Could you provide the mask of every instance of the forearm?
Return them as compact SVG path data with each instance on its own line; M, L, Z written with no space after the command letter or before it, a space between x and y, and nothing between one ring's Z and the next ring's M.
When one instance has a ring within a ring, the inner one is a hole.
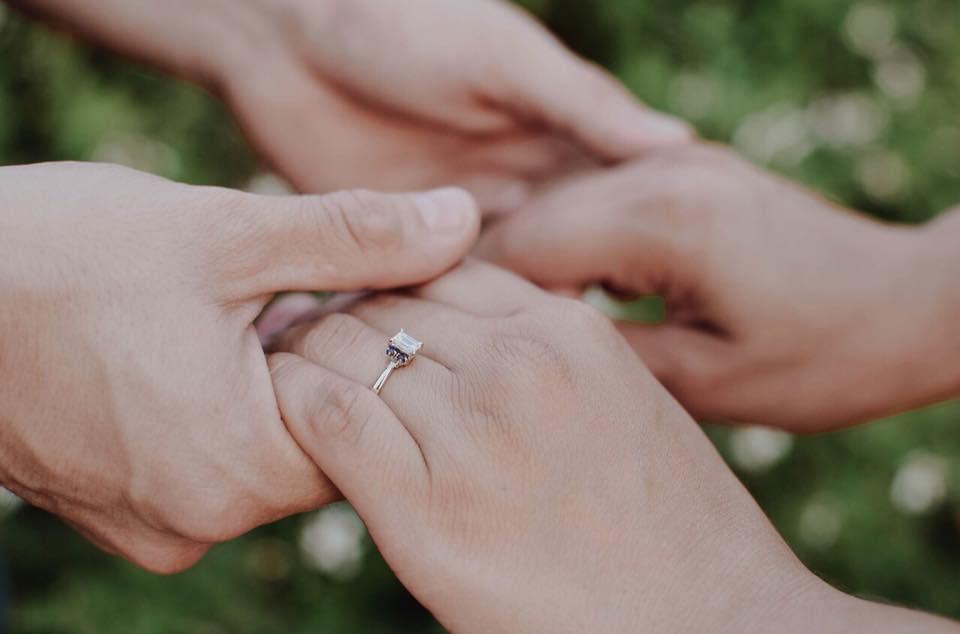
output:
M277 10L278 1L272 0L169 0L162 2L147 0L9 0L12 6L103 46L205 85L216 85L229 70L243 65L252 58L263 53L277 38L273 21L265 18Z

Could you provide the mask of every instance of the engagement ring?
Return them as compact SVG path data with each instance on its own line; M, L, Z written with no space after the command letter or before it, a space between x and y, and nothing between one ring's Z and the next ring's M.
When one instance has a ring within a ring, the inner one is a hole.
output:
M390 339L386 354L389 360L389 364L372 387L373 391L379 395L385 383L395 369L405 367L411 363L424 343L406 333L402 328L399 333Z

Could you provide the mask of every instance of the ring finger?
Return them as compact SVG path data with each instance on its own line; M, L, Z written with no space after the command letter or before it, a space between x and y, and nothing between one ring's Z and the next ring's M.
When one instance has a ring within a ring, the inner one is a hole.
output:
M488 328L487 320L460 311L442 304L401 294L382 294L358 303L348 312L381 331L388 331L399 323L411 334L430 338L424 349L432 359L453 370L461 366L464 361L463 349L474 349L474 345Z
M277 351L294 353L360 384L372 386L390 362L385 353L390 336L354 316L338 313L329 315L316 322L295 327L282 336L277 345ZM428 441L432 437L430 421L439 417L449 419L453 409L448 397L453 391L453 377L451 372L431 358L428 346L424 346L407 367L398 368L390 374L379 395L419 442Z

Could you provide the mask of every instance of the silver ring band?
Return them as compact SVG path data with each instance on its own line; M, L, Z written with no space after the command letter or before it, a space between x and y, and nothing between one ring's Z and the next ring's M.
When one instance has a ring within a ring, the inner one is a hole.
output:
M387 366L371 388L375 394L379 395L394 370L410 365L423 345L424 344L401 329L399 333L390 339L386 352L389 362Z

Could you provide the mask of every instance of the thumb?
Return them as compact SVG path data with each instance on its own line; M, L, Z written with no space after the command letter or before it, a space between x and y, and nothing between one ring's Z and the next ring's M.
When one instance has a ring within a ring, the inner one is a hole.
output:
M513 102L551 126L564 132L601 159L621 161L656 148L689 142L693 137L692 127L680 120L649 108L642 104L617 80L602 68L578 58L552 38L537 53L523 57L525 63L511 62L508 81Z
M451 188L426 192L406 194L383 194L365 191L341 192L323 196L271 197L245 194L241 202L233 206L231 224L243 227L231 240L221 269L233 294L243 299L283 291L347 291L413 285L436 277L460 261L475 242L479 229L479 214L474 200L463 190Z

